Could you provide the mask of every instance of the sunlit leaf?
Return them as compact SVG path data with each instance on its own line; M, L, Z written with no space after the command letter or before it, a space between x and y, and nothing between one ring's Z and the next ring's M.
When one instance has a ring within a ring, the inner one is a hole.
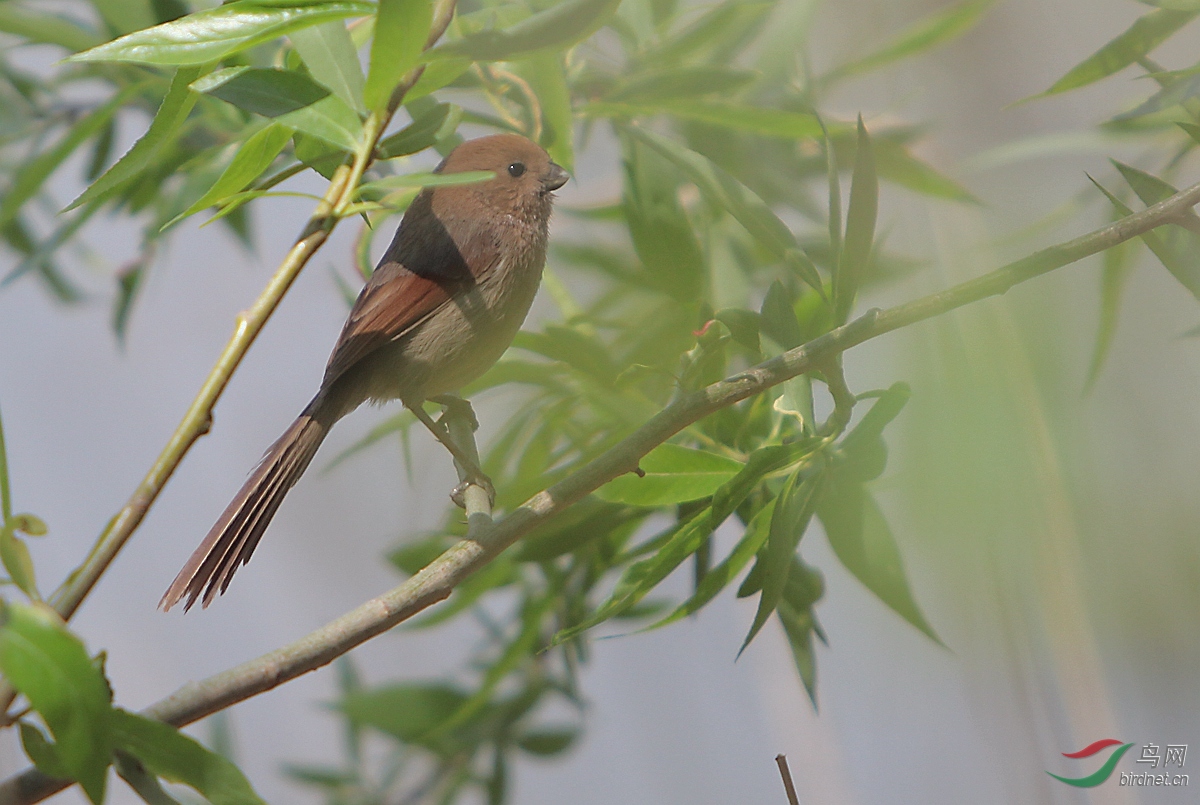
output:
M640 506L657 506L681 503L710 496L742 469L742 464L735 460L713 453L672 444L663 444L648 453L639 463L645 476L628 473L613 480L596 491L597 497L609 502Z
M417 62L428 37L432 18L432 0L380 0L370 53L368 74L363 89L363 99L368 109L378 111L387 106L393 91L401 79Z
M252 0L237 1L197 12L170 22L134 32L70 57L74 61L116 61L168 66L201 65L210 63L305 27L336 19L372 15L376 10L375 4L361 0L339 0L327 2L307 2L299 0L293 4L269 3Z
M13 688L25 696L31 706L44 720L54 739L57 756L72 778L78 781L91 801L97 805L104 801L107 771L113 746L111 693L101 671L92 661L82 643L53 610L43 605L28 606L4 602L0 607L0 670Z
M213 206L230 196L243 190L253 182L269 167L292 136L293 131L288 127L275 123L253 134L238 150L233 159L210 189L186 210L166 225L168 227L180 220L208 207Z
M65 210L73 209L89 202L106 200L122 185L145 170L175 138L182 124L195 104L197 97L188 87L199 76L199 67L181 67L176 72L169 89L147 131L120 159L71 203Z
M41 772L49 777L62 779L71 777L71 772L63 763L54 744L48 740L39 728L23 720L18 723L22 746L27 756Z
M165 723L117 708L112 714L113 731L116 747L139 759L148 771L168 781L187 785L205 797L213 805L262 805L263 801L254 791L247 779L234 763Z
M290 34L291 41L313 78L340 98L355 111L362 113L366 111L363 99L364 78L355 47L342 19L327 22L294 31Z

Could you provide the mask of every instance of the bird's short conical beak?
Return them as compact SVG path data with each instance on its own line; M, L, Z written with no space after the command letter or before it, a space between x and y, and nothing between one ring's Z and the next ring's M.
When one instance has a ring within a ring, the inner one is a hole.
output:
M566 170L556 163L551 162L547 171L542 178L543 187L546 192L551 192L563 187L570 177Z

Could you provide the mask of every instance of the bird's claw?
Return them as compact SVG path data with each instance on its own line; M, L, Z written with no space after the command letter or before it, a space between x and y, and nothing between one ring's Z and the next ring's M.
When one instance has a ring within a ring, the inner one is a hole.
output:
M479 430L479 421L469 401L456 395L446 394L430 398L431 401L442 406L445 410L439 421L444 423L450 418L462 418L469 423L472 433Z
M495 504L496 493L493 483L486 475L480 473L470 475L456 486L450 493L451 500L460 508L466 509L465 493L470 486L476 486L484 490L488 494L489 509Z

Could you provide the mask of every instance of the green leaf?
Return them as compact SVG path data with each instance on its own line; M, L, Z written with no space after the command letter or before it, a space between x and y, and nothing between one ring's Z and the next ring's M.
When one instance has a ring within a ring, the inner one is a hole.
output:
M794 235L761 198L731 175L704 156L662 136L637 126L630 126L622 129L645 143L672 162L715 204L725 209L761 244L778 259L782 260L798 272L803 280L823 294L819 276L800 250Z
M247 139L238 150L233 159L216 181L203 196L163 227L164 230L179 221L209 207L216 205L230 196L243 190L256 180L274 161L293 134L293 129L275 122L260 130Z
M157 22L152 11L149 0L91 0L91 4L96 8L105 24L116 34L122 34L141 29L148 28Z
M827 85L851 76L862 74L899 60L922 53L942 43L953 39L973 27L992 4L992 0L970 0L942 10L904 30L885 46L862 58L836 68L821 78L821 83Z
M638 73L622 82L604 97L610 102L654 103L660 101L721 93L728 95L754 81L757 76L755 72L712 65L681 66Z
M940 645L941 641L925 619L911 593L895 539L880 509L861 483L834 480L817 508L830 545L841 563L887 606Z
M331 95L329 90L298 71L269 68L254 68L246 66L236 66L213 72L194 82L191 87L194 91L212 95L247 111L267 117L274 118L305 108Z
M47 179L79 146L103 130L111 121L114 115L143 85L127 86L90 114L78 121L60 140L32 159L23 163L17 171L0 204L0 228L7 226L15 217L25 203L41 190Z
M288 5L257 0L240 0L213 8L206 9L166 23L134 32L70 57L71 61L115 61L167 66L201 65L213 62L305 27L336 19L372 15L376 10L375 4L361 0L340 0L333 2L307 2L300 0Z
M63 763L54 744L47 739L39 728L23 720L18 723L22 745L26 754L39 771L51 778L66 779L71 778L71 773Z
M1146 205L1150 206L1174 195L1177 191L1171 184L1146 172L1115 160L1110 160L1137 195Z
M417 82L405 96L406 104L422 99L456 81L470 68L472 62L464 58L442 59L426 64L425 68Z
M1181 228L1168 227L1145 233L1142 239L1173 276L1200 300L1200 239L1195 230L1200 228L1200 219L1191 209L1181 214L1190 226ZM1114 160L1114 164L1141 200L1149 206L1173 195L1177 192L1172 185L1150 174Z
M199 76L199 67L181 67L176 72L169 89L147 131L123 156L69 205L63 211L70 210L93 201L100 202L112 196L118 188L148 167L175 138L181 126L196 102L197 97L188 87Z
M762 589L755 618L739 652L744 651L782 601L786 584L798 544L809 524L821 495L825 475L823 465L800 467L788 477L776 500L770 522L769 535L759 563L763 568Z
M705 573L692 596L667 616L640 631L650 631L677 621L698 611L723 590L758 552L769 536L771 521L777 500L772 499L758 511L747 526L741 539L726 558Z
M628 473L613 480L596 491L596 496L608 502L647 507L670 505L708 497L740 471L743 465L738 461L713 453L672 444L663 444L648 453L639 463L645 474L642 478L633 473Z
M432 0L380 0L370 52L368 75L363 89L363 98L368 110L381 111L388 105L393 91L405 74L417 64L428 36L432 20Z
M762 304L760 314L761 328L762 332L786 350L793 349L804 342L803 334L788 292L779 280L775 280L769 287Z
M879 177L921 194L933 197L974 204L982 203L968 189L915 157L901 144L889 139L879 139L871 141Z
M94 32L85 28L73 20L53 13L36 12L12 2L2 2L0 6L0 31L21 37L32 43L50 44L59 46L73 52L87 49L99 43L101 38Z
M800 611L794 608L785 601L778 607L777 614L783 626L796 667L814 708L817 706L816 689L816 670L815 657L813 652L812 637L814 633L820 634L813 613L809 610ZM800 568L794 566L788 578L794 577Z
M1159 9L1143 16L1133 23L1131 27L1072 69L1041 95L1046 96L1085 86L1115 73L1145 56L1196 16L1198 10L1182 11Z
M433 103L426 109L419 112L414 104L407 107L413 116L413 121L403 129L381 141L377 147L378 159L388 159L417 153L433 145L455 130L461 118L461 109L455 105L442 103Z
M1200 0L1138 0L1147 5L1155 6L1160 8L1184 11L1200 12Z
M368 726L408 743L418 743L461 707L469 696L456 687L437 683L425 684L409 683L354 693L344 697L338 706L341 711L362 725Z
M184 784L194 789L214 805L262 805L263 801L254 791L249 782L235 764L169 725L159 721L116 708L112 714L113 730L117 747L135 757L152 773L171 782Z
M119 343L123 345L127 328L128 320L133 308L133 304L149 267L146 258L140 258L118 272L116 277L118 286L117 293L113 308L112 325Z
M517 744L524 752L540 757L550 757L561 754L571 747L577 739L580 733L578 729L573 727L563 727L559 728L540 728L527 730L518 737Z
M871 139L859 115L857 143L847 214L845 237L837 273L834 279L834 296L837 321L842 323L848 316L865 275L871 257L878 206L878 182Z
M1091 391L1098 379L1115 337L1122 294L1133 269L1135 251L1133 242L1125 241L1105 251L1103 257L1103 266L1101 278L1100 308L1099 323L1093 355L1084 389Z
M180 805L179 801L170 796L163 788L159 780L152 774L148 772L140 761L123 751L114 751L113 764L118 774L147 805Z
M391 176L369 182L360 186L360 193L367 194L379 191L388 191L405 188L415 188L468 185L489 181L495 178L496 174L491 171L464 171L451 174L444 174L424 172Z
M290 35L291 41L313 78L343 100L346 104L359 113L366 113L363 97L364 78L356 49L342 19L331 21L293 31Z
M0 603L0 670L14 689L23 694L51 731L59 759L72 778L78 781L91 801L97 805L103 802L113 738L111 728L111 692L101 671L92 661L80 640L68 630L61 618L47 606Z
M542 117L542 134L540 142L555 162L571 173L574 169L574 133L572 104L562 55L558 53L545 53L513 65L514 71L528 82L540 104Z
M678 119L698 122L762 136L791 140L821 137L821 128L814 114L766 108L730 102L693 100L664 100L653 103L602 101L587 104L580 110L585 116L598 117L629 118L665 114Z
M463 57L477 61L509 61L548 51L560 51L588 37L602 26L615 11L621 0L564 0L503 30L489 29L470 34L457 41L441 45L429 52L430 58Z

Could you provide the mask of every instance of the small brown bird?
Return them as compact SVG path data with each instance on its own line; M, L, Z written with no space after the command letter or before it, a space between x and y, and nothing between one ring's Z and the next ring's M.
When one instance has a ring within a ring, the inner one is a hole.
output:
M539 286L545 257L553 194L569 177L538 144L515 134L500 134L463 142L435 170L440 173L492 171L496 177L478 184L426 188L410 204L391 244L356 301L329 360L319 392L285 433L274 443L163 596L160 605L165 611L186 597L185 611L201 598L204 607L227 588L236 569L247 562L285 495L307 468L333 424L366 401L402 400L453 452L457 452L421 408L423 401L456 391L485 372L507 349L525 318ZM490 486L477 467L467 465L471 480Z

